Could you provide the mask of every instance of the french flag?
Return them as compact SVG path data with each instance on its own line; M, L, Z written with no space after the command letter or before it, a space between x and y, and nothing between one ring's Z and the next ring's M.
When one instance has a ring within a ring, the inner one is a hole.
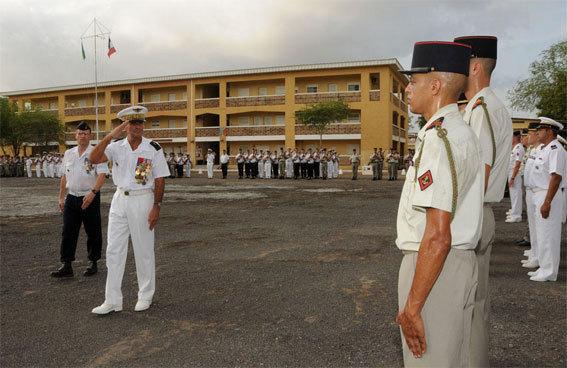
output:
M112 43L111 39L109 37L108 42L108 50L107 54L109 58L110 58L112 54L116 53L116 50Z

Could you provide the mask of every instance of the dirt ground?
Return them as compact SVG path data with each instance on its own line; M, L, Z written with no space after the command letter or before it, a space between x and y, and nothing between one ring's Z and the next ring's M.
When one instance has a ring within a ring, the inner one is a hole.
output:
M0 181L0 288L1 294L0 363L1 367L73 367L126 366L130 367L183 366L220 367L298 366L305 367L396 367L402 365L400 334L394 319L397 308L397 273L402 255L395 246L395 221L402 182L339 179L327 181L204 179L167 179L165 200L156 234L157 289L153 306L146 312L134 313L137 288L133 255L130 249L123 285L124 311L100 318L89 311L103 301L106 269L102 260L99 274L91 279L81 276L87 264L84 234L79 241L74 278L59 281L48 276L58 265L62 216L57 212L57 179L7 178ZM564 253L558 282L537 283L530 281L520 263L524 249L513 243L525 233L526 223L504 224L508 198L495 208L497 227L491 266L492 306L490 360L493 367L563 366L567 365L566 266ZM103 190L103 231L106 235L108 207L113 188L108 181Z

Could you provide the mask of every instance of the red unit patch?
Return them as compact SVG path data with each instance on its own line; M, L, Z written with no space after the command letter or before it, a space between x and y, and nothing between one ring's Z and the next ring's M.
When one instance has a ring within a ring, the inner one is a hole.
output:
M432 174L431 174L430 170L428 170L418 178L418 180L420 187L421 191L423 191L429 187L433 182Z

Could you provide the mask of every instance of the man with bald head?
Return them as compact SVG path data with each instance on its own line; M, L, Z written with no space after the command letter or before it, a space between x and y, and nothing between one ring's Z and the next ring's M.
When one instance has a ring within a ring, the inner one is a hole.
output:
M403 72L411 76L406 91L411 111L424 117L428 121L417 136L415 165L410 167L406 176L398 210L396 243L404 255L400 268L398 286L399 312L396 320L401 328L405 366L452 367L468 365L470 330L477 278L477 266L474 251L479 237L482 218L483 182L477 136L462 119L456 102L464 88L469 67L470 46L449 42L419 42L415 44L411 70Z

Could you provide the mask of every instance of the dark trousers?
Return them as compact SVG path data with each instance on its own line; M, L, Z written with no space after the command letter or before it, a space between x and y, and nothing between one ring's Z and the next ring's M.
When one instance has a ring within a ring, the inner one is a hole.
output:
M294 179L298 179L300 175L300 163L293 162Z
M243 162L241 163L237 163L238 171L239 178L242 179L244 174L244 164ZM248 178L248 173L247 176Z
M177 167L177 176L179 177L183 177L183 165L179 165L179 164L175 167Z
M301 174L301 178L303 179L307 177L307 163L300 163Z
M312 179L313 178L314 170L314 163L307 163L307 175L308 179Z
M244 164L245 170L245 172L246 178L250 178L251 176L251 165L250 163L246 163Z
M319 179L320 175L320 162L315 162L314 165L314 177L317 179Z
M222 165L221 163L221 167L222 175L223 179L225 179L227 178L228 164L229 163L223 163Z
M277 178L279 175L278 176L279 170L279 165L278 163L274 163L272 164L273 178Z
M258 172L259 166L258 162L254 162L256 163L252 163L252 178L257 178L259 171Z
M101 258L102 240L100 205L100 193L97 193L90 205L83 211L81 208L84 197L78 197L71 195L66 196L63 215L63 228L61 246L61 262L70 262L75 260L75 256L78 238L81 225L83 223L87 239L87 247L88 259L91 261L97 261Z

